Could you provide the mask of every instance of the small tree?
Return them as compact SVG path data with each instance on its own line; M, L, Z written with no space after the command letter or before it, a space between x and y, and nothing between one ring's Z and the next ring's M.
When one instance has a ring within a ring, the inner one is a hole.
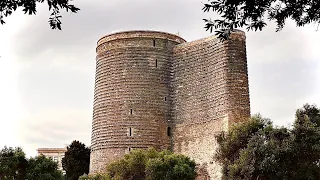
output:
M30 158L28 164L26 179L29 180L62 180L63 178L62 172L59 170L58 169L58 164L51 159L46 157L42 155L41 155L34 158Z
M196 175L195 169L196 163L185 156L173 154L172 152L168 151L157 152L155 149L151 149L145 150L140 149L138 150L133 150L123 158L110 164L107 168L107 173L112 179L123 180L144 180L142 179L151 180L173 180L180 179L191 180L195 179Z
M89 173L90 155L90 149L80 142L75 140L67 147L67 151L65 152L65 156L62 160L62 166L66 173L65 175L67 180L78 180L79 177L84 174L88 174Z

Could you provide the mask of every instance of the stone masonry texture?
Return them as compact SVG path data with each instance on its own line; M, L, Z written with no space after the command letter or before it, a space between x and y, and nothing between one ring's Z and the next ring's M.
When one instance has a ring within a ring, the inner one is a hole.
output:
M97 43L96 69L91 144L91 152L90 173L92 174L104 171L107 164L122 157L132 149L153 147L159 150L166 149L189 156L197 162L198 179L219 179L221 175L220 166L214 162L213 156L217 147L214 136L219 132L228 130L232 123L244 121L250 116L250 106L247 67L245 36L244 32L240 31L233 32L229 41L221 42L214 36L191 42L187 42L179 36L167 33L154 31L128 31L111 34L103 37Z

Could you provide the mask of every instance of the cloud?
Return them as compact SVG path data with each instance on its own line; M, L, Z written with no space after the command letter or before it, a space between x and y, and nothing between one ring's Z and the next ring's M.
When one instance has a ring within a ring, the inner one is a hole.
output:
M260 112L265 116L269 117L279 125L284 125L294 120L294 114L296 109L302 107L303 104L308 103L316 103L316 99L310 97L316 97L320 89L317 84L320 78L316 71L320 68L320 65L310 61L305 61L302 59L294 59L290 61L266 62L259 65L249 66L250 70L249 76L250 86L250 90L252 113ZM318 103L320 99L318 95Z
M74 140L79 140L83 143L90 147L91 118L92 112L88 109L86 110L74 108L55 108L50 108L42 110L24 117L21 121L19 125L19 139L27 154L31 155L35 155L36 149L42 147L42 148L51 147L55 148L58 147L63 147L70 144Z
M247 38L247 46L249 77L250 88L251 108L253 113L260 112L265 116L270 117L277 125L285 125L294 121L295 110L301 107L306 103L320 103L320 97L318 94L320 87L317 82L320 82L320 73L318 73L320 66L319 58L320 54L315 49L317 42L316 37L320 38L320 34L314 31L314 27L310 26L302 28L295 28L291 20L281 32L275 33L275 25L271 23L263 32L249 32Z
M20 75L18 80L19 86L19 91L22 96L21 100L25 107L30 111L35 112L40 111L44 108L56 108L54 107L67 108L71 107L74 108L85 109L92 108L93 97L94 83L94 68L90 66L90 73L83 73L82 71L72 70L72 67L54 67L56 66L42 64L41 66L32 67L21 70Z
M32 17L28 18L29 22L20 32L16 37L15 49L17 54L19 54L24 62L35 60L44 53L50 53L50 55L59 54L66 54L70 56L76 56L81 52L90 52L93 58L97 40L102 36L117 30L148 29L152 29L166 31L173 33L179 33L192 40L200 36L209 35L203 29L202 15L201 11L202 5L200 2L196 3L191 0L183 0L174 1L166 0L160 1L140 0L133 2L129 0L117 1L106 1L96 0L88 1L80 0L76 3L82 10L76 14L63 14L63 31L54 31L50 29L47 23L47 19L49 15L44 5L43 5L38 13L37 18ZM81 58L77 61L82 61L85 59Z
M316 28L312 25L308 25L305 27L296 28L294 22L290 20L287 23L284 29L279 32L275 32L276 26L274 22L270 22L268 26L261 32L251 32L247 33L248 47L248 58L256 63L261 63L272 62L281 61L279 62L289 61L297 59L304 61L316 61L320 55L320 51L315 51L315 49L318 45L316 39L320 38L320 33L316 32ZM260 56L263 55L263 58Z

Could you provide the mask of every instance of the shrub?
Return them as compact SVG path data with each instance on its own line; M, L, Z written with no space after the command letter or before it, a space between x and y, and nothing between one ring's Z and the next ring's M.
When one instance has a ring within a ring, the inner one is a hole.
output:
M107 168L107 172L112 179L119 180L144 180L142 179L151 180L194 180L196 176L195 166L196 167L195 162L188 157L178 154L174 154L171 152L166 150L161 152L159 152L152 148L146 150L141 149L132 151L121 159L110 164Z
M85 174L81 176L80 175L79 180L111 180L110 176L109 176L106 174L101 174L89 175Z

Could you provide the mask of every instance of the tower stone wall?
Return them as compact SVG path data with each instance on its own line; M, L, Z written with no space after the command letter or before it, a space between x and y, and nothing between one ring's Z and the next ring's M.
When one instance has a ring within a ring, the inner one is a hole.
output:
M94 100L92 130L91 161L90 172L95 173L104 169L105 164L121 157L127 152L135 148L147 148L151 146L157 149L167 149L170 145L170 137L167 135L168 121L172 120L172 100L170 93L172 90L171 83L173 55L173 47L178 44L186 41L177 36L165 33L142 31L131 31L133 32L118 33L106 36L102 38L98 41L96 63L96 74Z
M232 123L246 120L250 115L250 110L245 39L245 34L239 31L232 34L231 40L222 43L213 36L188 43L178 36L167 33L152 31L127 31L113 34L102 37L97 43L96 73L92 128L90 173L102 172L107 164L121 157L132 149L139 148L155 147L157 149L170 149L177 153L185 154L195 160L202 172L206 172L204 178L216 179L220 177L220 167L214 162L212 157L217 147L214 135L223 130L227 130Z
M173 151L187 155L196 161L200 168L205 168L211 179L219 179L221 174L219 165L214 162L213 157L217 147L215 136L218 132L226 131L232 123L246 120L250 115L249 95L248 82L245 41L245 37L244 33L240 31L232 34L231 40L222 43L215 37L204 38L193 42L177 45L174 49L173 76L173 97L174 101L173 106L174 132L173 137Z

